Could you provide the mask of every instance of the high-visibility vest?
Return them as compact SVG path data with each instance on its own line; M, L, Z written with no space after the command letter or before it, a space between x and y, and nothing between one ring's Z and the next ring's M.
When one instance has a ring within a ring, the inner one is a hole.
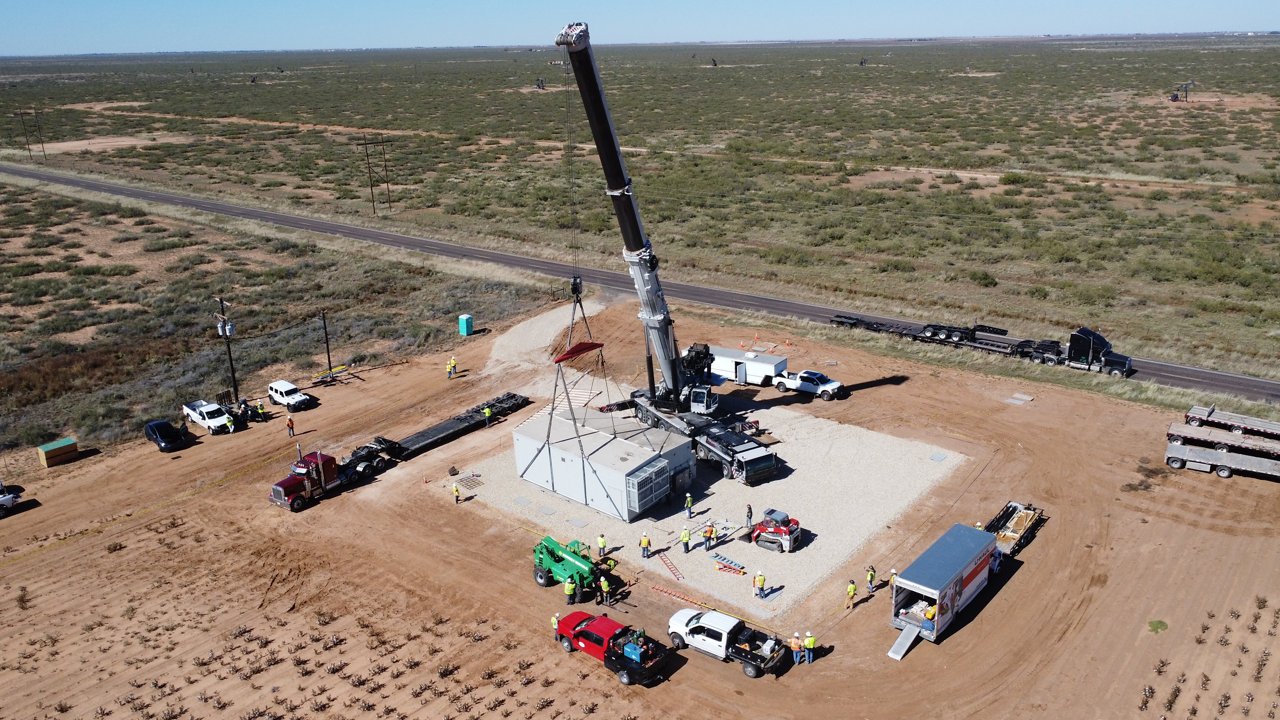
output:
M693 502L691 496L687 496L685 501L685 505L683 505L687 508L691 508L693 504Z
M453 495L456 496L460 495L460 491L459 486L455 484L452 488Z
M896 583L897 574L894 573L889 576L888 584L893 587Z
M804 638L804 649L815 649L816 645L816 637L809 635Z
M714 526L708 526L704 531L704 535L709 538L714 538L716 533Z
M868 587L874 586L875 582L876 572L872 571L867 571L867 583Z
M483 413L486 418L488 418L492 416L492 411L490 407L486 406L483 410Z
M602 549L607 548L607 544L606 540L603 535L598 538L598 546Z
M571 580L566 580L564 584L564 592L566 595L570 595L574 594L575 590L575 583Z
M856 595L857 589L856 584L851 582L847 587L847 597L852 598Z
M801 643L801 639L793 636L790 641L790 646L793 651L799 651L802 647Z
M553 629L558 629L559 617L558 615L553 615L551 621Z
M600 583L600 588L602 592L607 593L609 592L610 586L606 578L601 578Z
M643 535L640 541L640 545L645 548L650 547L650 543L651 543L650 539L647 535Z
M681 542L685 543L689 542L691 537L690 533L687 529L682 531L680 538Z
M761 575L757 575L755 578L755 583L756 587L761 588L765 587L765 576Z

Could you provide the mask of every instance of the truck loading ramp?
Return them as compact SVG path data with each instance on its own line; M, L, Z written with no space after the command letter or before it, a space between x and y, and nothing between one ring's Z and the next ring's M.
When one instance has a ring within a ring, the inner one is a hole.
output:
M917 625L909 625L902 630L899 636L887 654L892 659L896 661L900 661L910 648L918 636L921 630Z

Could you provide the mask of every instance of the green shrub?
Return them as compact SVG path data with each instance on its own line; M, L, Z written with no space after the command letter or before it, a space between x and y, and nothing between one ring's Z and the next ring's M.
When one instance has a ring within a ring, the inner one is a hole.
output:
M998 286L998 280L985 270L976 270L969 273L970 280L982 287L988 288Z

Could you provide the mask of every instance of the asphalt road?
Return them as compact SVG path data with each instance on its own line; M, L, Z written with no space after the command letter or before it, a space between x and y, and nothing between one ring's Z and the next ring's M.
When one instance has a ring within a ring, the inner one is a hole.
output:
M0 163L0 173L125 197L189 208L231 217L247 219L445 257L491 263L567 279L575 272L569 264L344 224L172 193L137 188L89 179L46 172L29 167ZM666 297L729 309L751 311L824 323L837 313L889 324L920 328L919 323L895 318L872 316L841 309L727 290L669 281L663 281ZM1220 371L1134 357L1134 378L1171 386L1224 393L1267 402L1280 402L1280 382ZM635 287L626 273L587 268L577 268L585 283L632 293Z

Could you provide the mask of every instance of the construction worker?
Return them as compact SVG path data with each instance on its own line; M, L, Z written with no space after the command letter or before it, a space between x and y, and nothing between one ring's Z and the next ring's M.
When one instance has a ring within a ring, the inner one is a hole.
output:
M564 591L566 599L566 605L573 605L575 601L576 585L572 578L567 578L564 583Z
M874 565L869 565L866 570L867 592L869 598L873 597L876 587L876 571Z
M256 408L258 416L258 420L261 422L266 422L265 407L263 402L261 399L257 401Z
M888 581L887 583L889 588L892 589L896 583L897 573L896 569L891 569L889 575Z
M452 491L453 497L455 501L455 505L460 504L460 487L456 482L452 484Z
M709 551L716 540L716 529L713 523L709 523L703 532L704 538L704 551Z
M558 641L560 638L558 627L560 617L559 613L553 614L551 622L553 630L553 638Z
M847 599L845 607L846 610L851 610L854 605L857 592L857 587L854 580L850 579L846 589Z
M691 535L687 526L682 528L680 536L680 541L682 544L684 553L687 554L689 551L689 544L691 539Z
M647 560L650 556L651 541L646 532L644 532L640 540L640 546L642 553L642 558Z
M597 542L598 546L598 556L602 559L605 557L608 545L604 534L602 532L598 538Z
M610 605L610 585L607 578L602 575L599 582L599 589L598 602L602 602L606 605Z
M290 414L287 419L286 425L288 436L291 438L295 436L294 421Z
M803 662L802 645L800 634L796 631L790 641L790 648L793 654L793 664L798 665Z
M693 501L690 493L686 493L686 497L684 505L685 511L686 509L687 518L691 519L693 516L692 509L693 505Z
M450 360L446 363L447 379L451 380L455 375L457 371L457 362L456 357L451 356Z
M810 632L806 632L803 643L804 651L804 659L807 664L812 664L814 660L814 652L816 648L816 639Z
M489 406L485 406L482 411L484 416L486 428L490 426L493 413L491 408Z
M225 424L227 431L229 434L234 432L234 421L231 415L229 413L226 418Z
M748 530L752 528L752 524L753 512L751 504L747 504L746 509L746 525L745 525Z
M753 581L754 584L756 597L763 599L765 596L765 586L766 578L762 571L758 571Z

